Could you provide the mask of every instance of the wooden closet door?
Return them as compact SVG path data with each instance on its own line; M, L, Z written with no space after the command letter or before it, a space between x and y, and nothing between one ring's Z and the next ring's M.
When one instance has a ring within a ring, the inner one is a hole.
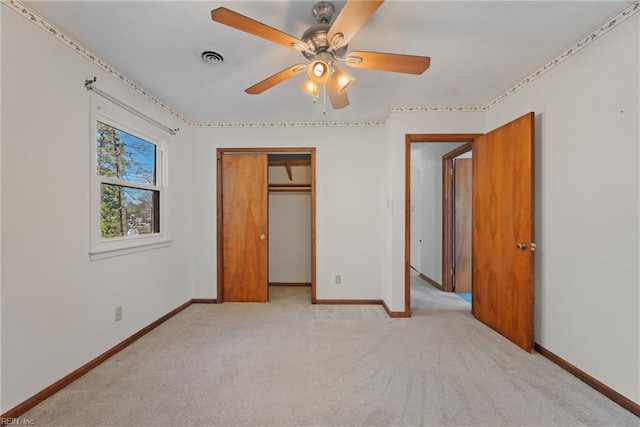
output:
M268 302L268 170L267 153L251 154L226 154L222 154L222 246L223 252L222 289L224 302Z

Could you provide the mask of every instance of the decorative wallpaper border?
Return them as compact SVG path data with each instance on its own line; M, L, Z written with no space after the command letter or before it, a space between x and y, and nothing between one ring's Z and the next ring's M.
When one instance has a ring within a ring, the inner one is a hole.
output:
M8 5L16 12L72 49L77 53L81 55L103 70L120 80L123 83L156 105L187 124L191 125L192 123L165 103L156 98L148 91L141 86L130 80L122 73L116 69L99 56L91 51L69 36L26 6L17 0L2 0L2 3Z
M483 112L489 109L485 106L419 106L415 107L392 107L389 113L403 113L426 112Z
M386 120L380 120L376 121L344 121L340 122L336 121L332 122L259 122L215 123L195 123L191 124L191 127L204 128L275 128L300 127L331 127L360 126L379 126L384 124Z
M356 126L378 126L384 124L389 115L383 120L372 121L330 122L262 122L212 123L192 122L166 104L155 97L144 88L129 79L99 56L88 49L40 16L18 0L1 0L3 4L8 5L16 12L60 41L150 101L191 127L198 128L277 128L300 127L333 127ZM542 67L497 97L485 106L422 106L392 107L389 113L446 112L485 112L569 58L591 44L596 40L640 11L640 0L633 2L623 10Z
M538 78L564 61L591 44L597 39L601 37L632 16L640 10L640 1L635 1L613 17L565 51L536 71L497 97L486 106L487 110L491 108Z

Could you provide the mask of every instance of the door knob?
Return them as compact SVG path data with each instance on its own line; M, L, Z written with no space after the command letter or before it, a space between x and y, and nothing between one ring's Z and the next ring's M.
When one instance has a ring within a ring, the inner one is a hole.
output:
M528 246L527 243L523 242L517 243L517 248L521 250L526 250Z
M266 238L267 237L263 234L261 234L260 238L261 240L265 240Z

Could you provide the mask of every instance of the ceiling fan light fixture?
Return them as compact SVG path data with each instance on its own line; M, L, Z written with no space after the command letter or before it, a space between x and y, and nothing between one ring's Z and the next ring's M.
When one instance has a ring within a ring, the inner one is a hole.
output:
M330 78L331 74L331 70L329 64L322 60L318 60L311 62L308 67L307 72L309 79L313 81L319 85L324 83Z
M342 93L355 79L343 70L337 67L333 74L332 79L335 80L339 93Z
M306 93L313 97L317 97L319 93L319 87L321 86L309 78L301 87L302 90Z

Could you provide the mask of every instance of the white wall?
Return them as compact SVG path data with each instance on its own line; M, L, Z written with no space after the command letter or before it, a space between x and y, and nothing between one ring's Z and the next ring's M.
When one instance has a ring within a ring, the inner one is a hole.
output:
M384 149L385 145L383 126L367 127L326 127L236 128L194 128L193 161L193 191L199 196L194 199L193 218L194 233L193 238L193 297L198 298L216 298L216 148L223 147L316 147L316 173L317 299L382 299L386 264L384 256L386 217L386 195L379 190L386 186ZM342 275L342 284L334 284L336 274Z
M311 192L269 192L269 218L268 222L269 236L268 244L269 248L269 283L311 283ZM311 184L311 166L293 166L290 169L292 177L290 181L286 167L282 166L269 166L269 184L281 183L288 184Z
M269 283L311 283L311 192L269 192Z
M385 143L383 149L385 161L379 173L384 177L384 183L380 190L385 199L386 214L384 220L384 227L380 231L383 236L383 243L382 248L384 255L384 264L382 298L386 305L387 309L392 310L392 303L394 286L392 286L394 265L391 260L395 259L393 255L393 225L394 221L393 214L392 183L392 165L394 162L394 147L391 141L394 139L392 127L388 119L383 126Z
M388 165L390 176L390 196L392 207L392 214L390 219L390 230L389 257L385 260L390 263L390 286L384 294L384 300L393 312L404 312L405 284L404 286L405 268L404 264L405 242L405 134L431 133L436 134L463 133L484 133L484 112L421 112L419 113L392 113L386 123L388 127L386 135L387 141Z
M416 221L411 223L412 243L412 248L419 245L420 265L419 271L431 279L442 285L442 184L442 156L460 146L462 143L424 143L420 144L414 143L411 149L411 168L418 168L420 180L411 183L411 203L417 210Z
M536 112L536 229L536 240L539 249L536 254L536 342L636 402L640 404L640 359L639 190L639 143L640 139L639 122L639 22L640 16L637 15L487 112L487 131L530 111Z
M410 174L412 195L411 199L410 212L411 236L410 247L410 266L419 272L422 272L422 223L421 219L422 193L419 191L415 192L414 189L419 188L423 181L422 160L421 152L418 146L411 148L411 170Z
M4 11L2 15L2 127L1 134L2 274L1 326L2 348L2 398L0 412L7 411L190 299L190 250L191 162L190 151L191 131L182 123L133 92L82 57L16 13ZM171 126L184 128L169 143L170 163L169 174L171 197L169 217L173 243L170 247L96 261L89 261L89 190L92 135L89 128L89 95L83 85L85 78L98 76L97 85ZM115 324L114 309L123 306L123 320Z

